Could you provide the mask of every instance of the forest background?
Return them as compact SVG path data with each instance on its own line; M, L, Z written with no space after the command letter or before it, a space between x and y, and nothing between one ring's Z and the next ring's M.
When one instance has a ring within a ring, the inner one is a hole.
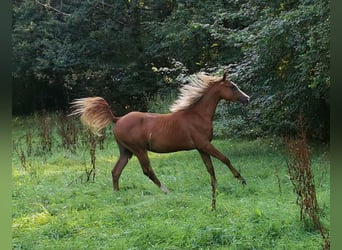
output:
M308 137L329 142L330 84L330 16L329 1L303 0L248 1L244 0L196 1L165 0L151 1L136 0L96 1L72 1L14 0L13 4L12 59L13 101L13 115L31 114L43 110L67 110L70 102L75 98L97 95L107 99L118 116L133 110L147 111L148 100L152 98L164 101L176 96L176 91L183 82L184 76L201 71L216 74L229 73L229 77L251 96L251 104L243 109L238 105L219 105L216 116L217 135L222 136L232 135L254 137L295 133L299 113L306 117Z

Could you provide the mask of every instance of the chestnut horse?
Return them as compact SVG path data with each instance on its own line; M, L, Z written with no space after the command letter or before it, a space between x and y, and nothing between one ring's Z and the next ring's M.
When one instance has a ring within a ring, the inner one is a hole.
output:
M234 102L240 102L246 105L249 101L249 96L240 90L236 84L229 80L225 74L221 77L210 76L204 73L199 73L190 77L190 83L180 88L180 94L178 98L170 108L171 113L163 114L136 112L131 112L121 117L116 117L111 111L109 104L102 97L92 97L77 99L72 102L73 111L71 115L80 116L82 123L92 130L94 133L98 133L110 123L115 123L113 131L121 155L112 170L112 178L114 190L119 190L119 179L122 172L132 155L137 157L144 173L165 193L169 193L169 191L159 180L152 169L147 151L162 153L196 149L199 153L211 177L212 195L212 208L215 209L216 195L216 179L211 157L212 156L223 162L230 170L234 176L245 186L246 182L239 172L234 168L229 159L225 156L211 144L213 133L213 118L218 102L222 99Z

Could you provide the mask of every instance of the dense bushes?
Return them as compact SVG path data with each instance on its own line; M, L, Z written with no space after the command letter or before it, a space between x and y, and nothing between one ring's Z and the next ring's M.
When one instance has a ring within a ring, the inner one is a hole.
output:
M330 61L329 50L330 31L329 22L329 1L286 0L268 1L247 1L243 0L203 1L162 0L154 1L132 0L106 1L14 1L13 9L13 113L27 113L35 110L64 108L72 98L99 94L110 101L117 113L124 113L132 109L147 110L145 97L158 93L164 95L179 87L181 76L203 70L219 74L226 70L230 72L230 77L240 85L252 98L251 106L243 110L237 105L223 105L219 107L217 124L221 129L221 135L228 134L246 135L256 137L261 135L290 133L294 131L296 117L301 112L308 121L309 136L326 140L329 136L329 91L330 87L329 66Z

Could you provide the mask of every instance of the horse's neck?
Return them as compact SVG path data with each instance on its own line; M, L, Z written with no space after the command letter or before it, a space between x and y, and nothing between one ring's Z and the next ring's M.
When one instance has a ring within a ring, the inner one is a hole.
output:
M214 117L215 111L218 103L220 99L220 97L209 91L208 93L204 94L204 95L198 102L193 105L192 110L194 112L198 113L205 121L212 122Z

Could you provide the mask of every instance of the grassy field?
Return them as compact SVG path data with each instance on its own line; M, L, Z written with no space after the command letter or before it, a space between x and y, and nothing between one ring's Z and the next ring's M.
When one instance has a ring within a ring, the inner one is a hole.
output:
M211 194L210 177L198 153L194 151L165 154L150 154L152 166L162 183L170 189L171 193L165 196L144 174L134 156L123 172L120 181L121 190L114 193L112 189L111 170L118 157L118 151L113 137L108 127L102 149L96 147L96 176L94 181L86 181L86 173L91 167L89 146L80 134L73 150L64 147L62 138L58 133L58 123L51 118L48 128L51 151L47 149L42 136L42 130L37 124L38 118L13 118L13 157L12 161L13 191L12 203L13 207L13 249L188 249L321 249L323 244L321 234L307 223L300 221L299 209L287 169L285 151L280 139L260 139L251 141L234 139L214 140L213 144L227 156L247 181L246 188L236 181L227 167L217 160L213 160L218 181L217 211L211 211ZM312 153L312 168L314 172L316 189L320 210L321 221L326 228L330 228L330 165L327 145L311 145Z

